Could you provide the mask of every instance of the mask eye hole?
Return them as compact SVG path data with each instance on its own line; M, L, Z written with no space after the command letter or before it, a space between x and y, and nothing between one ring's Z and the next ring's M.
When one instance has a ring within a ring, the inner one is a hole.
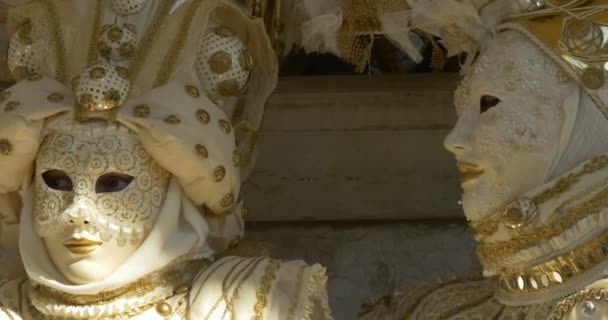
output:
M133 181L134 177L129 175L118 173L106 173L98 178L96 184L95 189L96 193L107 193L118 192L123 190Z
M62 191L73 191L73 184L71 179L64 171L58 170L52 169L54 170L49 170L43 173L42 174L42 178L47 186L52 189Z
M481 97L480 102L480 114L482 114L499 104L501 101L500 99L494 96L489 95L485 95Z

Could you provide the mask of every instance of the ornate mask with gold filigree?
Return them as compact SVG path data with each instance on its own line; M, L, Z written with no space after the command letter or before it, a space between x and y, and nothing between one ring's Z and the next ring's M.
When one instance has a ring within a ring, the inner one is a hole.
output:
M154 224L164 200L169 180L170 174L148 155L140 143L123 128L118 130L116 125L99 123L84 126L75 125L80 131L89 130L89 134L81 134L61 132L53 132L47 135L41 145L36 164L34 221L38 235L44 237L63 228L72 226L89 231L93 234L99 233L105 242L115 237L121 245L128 240L135 242L141 240Z

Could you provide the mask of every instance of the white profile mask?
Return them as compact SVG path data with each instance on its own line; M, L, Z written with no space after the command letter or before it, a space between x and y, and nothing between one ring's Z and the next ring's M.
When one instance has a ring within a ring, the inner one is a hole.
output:
M558 152L564 117L563 102L578 86L531 42L516 32L508 31L500 34L485 48L467 72L455 95L455 102L459 119L454 129L445 140L445 147L455 155L458 162L463 190L463 205L465 213L470 220L477 221L499 209L509 201L527 191L544 183Z

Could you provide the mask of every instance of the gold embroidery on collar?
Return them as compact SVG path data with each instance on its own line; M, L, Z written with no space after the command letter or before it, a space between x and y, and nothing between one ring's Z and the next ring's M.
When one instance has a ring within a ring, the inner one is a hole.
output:
M492 263L501 258L527 248L542 240L557 236L567 229L571 227L581 220L592 215L597 214L603 209L608 207L608 188L605 188L597 194L590 200L572 209L563 216L559 217L547 225L530 231L525 233L520 234L514 239L507 241L492 243L480 243L477 249L478 256L482 264Z
M498 278L500 287L511 294L522 294L534 292L539 292L548 288L556 287L567 282L588 270L595 267L604 262L608 259L608 232L601 235L566 253L556 257L550 260L528 268L506 270L502 271Z
M53 299L56 303L61 304L80 306L89 305L98 305L111 303L116 300L128 297L140 297L148 293L161 286L174 285L176 287L184 284L178 282L192 273L199 272L209 266L210 262L207 260L199 260L195 261L188 261L150 274L143 277L139 280L114 290L93 295L78 295L62 292L42 285L30 287L30 291L28 295L31 294L44 298Z
M584 301L604 301L608 300L608 290L603 288L601 289L595 289L583 290L573 295L558 303L558 304L548 317L548 320L560 320L565 318L574 308L576 304L580 303Z
M578 182L582 176L592 173L598 170L602 169L608 165L608 155L601 155L595 157L579 171L571 173L555 182L552 187L534 196L532 200L537 206L551 199L560 195L569 190ZM502 210L486 219L485 220L470 226L475 236L487 237L495 233L498 229L499 225L502 221L501 215Z

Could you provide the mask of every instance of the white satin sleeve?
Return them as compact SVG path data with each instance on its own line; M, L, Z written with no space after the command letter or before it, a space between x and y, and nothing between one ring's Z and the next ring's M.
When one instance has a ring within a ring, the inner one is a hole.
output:
M254 258L228 257L219 260L196 277L190 295L189 319L223 319L224 317L236 320L271 320L276 319L299 320L328 320L332 319L328 304L325 269L319 265L309 265L301 261L282 262L274 259L258 257Z

